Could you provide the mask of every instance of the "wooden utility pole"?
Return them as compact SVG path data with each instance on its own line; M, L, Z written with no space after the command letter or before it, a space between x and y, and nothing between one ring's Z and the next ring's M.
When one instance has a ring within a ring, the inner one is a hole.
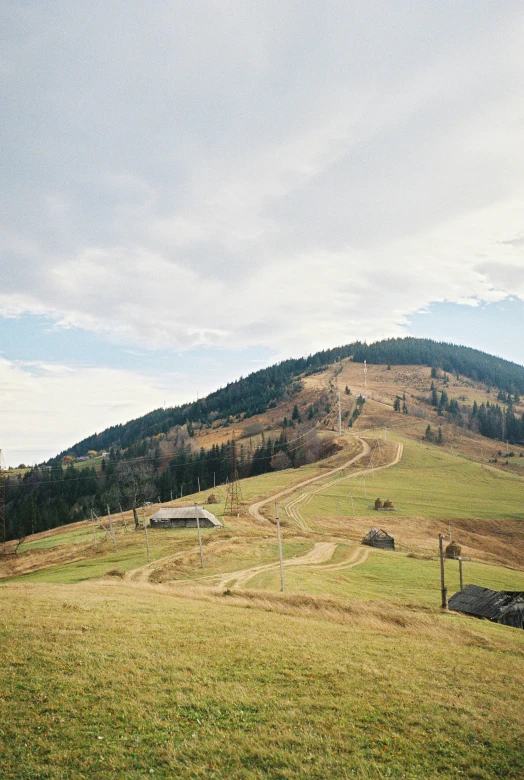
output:
M148 536L148 528L146 522L145 511L143 506L142 505L142 510L143 524L145 533L146 547L147 558L149 561L150 557L150 550Z
M459 566L459 574L460 590L464 589L463 588L463 579L462 560L463 560L462 556L458 556Z
M198 476L197 477L198 489L198 493L202 492L201 491L200 484L200 480Z
M204 564L203 549L201 535L199 517L198 511L199 512L196 501L194 505L197 527L198 537L200 553L201 564L201 568L204 569Z
M126 531L126 534L128 530L127 525L124 514L122 508L121 504L119 505L121 517L125 533Z
M285 588L284 577L284 573L283 558L282 547L281 532L279 516L278 503L275 503L275 514L277 526L277 532L279 552L280 568L281 592L284 592Z
M447 589L445 585L444 568L444 552L443 545L444 535L439 533L439 551L440 561L441 583L441 605L443 609L448 609Z
M91 521L92 525L93 533L94 544L96 545L96 528L93 515L93 511L92 508L90 512L91 516Z
M107 509L109 522L109 532L111 539L112 539L115 551L116 551L116 542L113 529L112 523L112 519L109 505L107 505Z

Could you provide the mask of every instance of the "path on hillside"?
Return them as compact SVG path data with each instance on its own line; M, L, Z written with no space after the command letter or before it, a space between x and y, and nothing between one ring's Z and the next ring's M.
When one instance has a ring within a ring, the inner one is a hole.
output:
M362 445L362 451L343 464L314 477L309 478L284 489L273 495L260 501L256 502L249 506L248 510L251 515L256 519L263 522L267 522L267 519L260 513L260 509L264 506L272 502L276 502L281 497L297 491L305 486L326 478L347 468L354 463L369 454L371 448L363 439L356 437L358 442Z
M307 568L322 566L322 570L331 571L340 570L361 564L368 558L369 550L358 546L352 557L340 563L325 565L333 556L337 546L334 542L317 542L309 552L302 556L286 559L283 566L299 566ZM258 574L279 568L279 561L222 574L215 574L187 580L174 580L169 584L181 586L199 583L219 588L241 586ZM260 514L260 509L269 503L299 490L303 487L327 478L345 469L370 453L371 448L367 442L358 437L358 441L362 444L362 451L341 465L316 476L290 486L267 498L252 504L249 508L250 514L258 520L268 522L266 518ZM403 446L398 442L397 453L390 463L354 472L323 484L313 491L303 493L286 506L286 510L290 509L287 515L293 517L299 526L305 528L305 521L296 515L295 505L301 501L310 501L313 495L344 479L352 478L393 466L399 462L402 456ZM166 556L137 569L127 572L124 579L136 583L148 583L152 573L169 561L173 561L176 557L188 553L185 551L176 555Z
M293 499L284 507L286 514L294 520L298 527L304 530L308 530L306 522L303 517L300 510L300 504L306 504L310 502L314 495L319 493L338 483L347 479L353 479L357 477L363 478L367 474L375 472L395 465L400 461L403 451L403 445L397 441L397 452L393 460L389 463L378 466L371 466L366 469L348 474L321 485L313 490L305 492ZM340 468L327 473L325 476L329 476L339 470ZM365 453L360 453L356 459L362 458ZM307 481L296 486L298 488L307 483Z
M333 556L338 545L332 542L320 542L315 544L312 550L302 556L287 559L283 561L284 568L297 567L307 570L312 571L320 567L322 571L338 571L352 568L365 562L370 552L370 548L363 548L359 543L349 558L334 564L326 564ZM279 561L221 574L214 574L188 580L171 581L170 586L191 586L197 584L204 584L214 588L239 588L245 586L248 581L260 574L279 570Z

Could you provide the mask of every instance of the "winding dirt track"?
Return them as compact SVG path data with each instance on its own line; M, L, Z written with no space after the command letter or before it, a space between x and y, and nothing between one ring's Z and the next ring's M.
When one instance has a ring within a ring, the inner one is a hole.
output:
M369 549L357 546L350 558L334 564L326 564L334 555L337 544L332 542L317 542L309 552L302 556L285 560L284 566L311 568L322 566L322 571L337 571L354 567L364 562L369 554ZM234 587L241 587L258 574L278 569L279 561L223 574L207 575L196 579L172 581L171 586L185 586L196 583L208 585L215 588ZM295 484L267 498L253 504L249 508L250 514L258 520L267 523L267 519L259 513L262 507L286 495L293 493L307 485L317 482L340 472L352 464L369 454L371 447L362 439L358 439L362 446L362 451L345 463L324 473ZM391 467L401 460L403 448L399 442L396 456L390 463L355 472L323 484L313 491L303 493L286 506L287 515L293 518L299 526L305 528L305 523L292 508L303 500L309 501L314 493L320 492L336 482L346 479L358 477L371 472ZM125 579L134 583L148 583L151 573L176 556L171 555L126 573Z
M295 484L267 498L253 504L249 508L249 512L256 520L267 523L267 519L260 513L260 509L264 506L270 503L275 502L280 498L291 493L295 492L306 485L314 483L343 470L364 457L370 452L370 446L362 439L358 439L363 448L361 452L340 466L333 469L329 470L324 473Z

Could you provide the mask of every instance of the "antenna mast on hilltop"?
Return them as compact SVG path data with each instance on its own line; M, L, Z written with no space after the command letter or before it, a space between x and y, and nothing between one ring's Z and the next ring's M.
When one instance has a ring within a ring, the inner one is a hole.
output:
M224 515L235 516L239 517L240 511L240 503L242 498L239 483L238 471L236 453L235 431L233 433L232 441L230 446L231 450L231 476L226 488L226 500L224 510Z
M6 479L4 474L5 466L2 451L0 448L0 531L2 534L2 548L5 553L6 535L5 504L5 483Z

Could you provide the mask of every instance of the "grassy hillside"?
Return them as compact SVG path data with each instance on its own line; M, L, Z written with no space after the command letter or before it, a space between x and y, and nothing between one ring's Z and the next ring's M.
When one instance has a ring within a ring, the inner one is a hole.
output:
M524 632L440 610L439 533L452 534L464 553L464 581L495 589L524 590L524 481L519 446L512 458L496 458L499 445L440 417L445 439L441 446L423 440L428 423L439 424L438 411L426 403L430 374L424 366L370 366L365 381L362 366L348 360L305 378L297 396L239 425L239 434L256 447L297 405L302 416L321 393L333 401L336 381L342 389L343 437L337 437L334 410L327 414L322 437L338 449L326 460L241 480L242 506L238 517L224 516L225 485L164 504L204 503L213 491L219 502L210 506L225 527L202 530L205 569L201 568L196 529L148 530L149 558L144 529L135 530L132 512L113 512L114 543L106 516L94 524L84 521L29 536L16 553L0 559L0 584L2 661L0 665L0 776L20 778L304 778L498 778L518 778L524 775L521 677L524 671ZM371 526L383 527L396 538L395 553L363 547L359 542ZM451 377L447 389L479 404L490 396L487 386ZM274 503L279 505L282 527L285 591L281 593ZM214 428L195 431L194 446L218 442L223 430ZM458 562L446 561L445 574L450 594L459 588ZM372 508L376 496L393 499L395 511L378 513ZM361 414L348 429L356 394L367 395ZM394 401L404 394L410 413L395 412Z
M516 681L522 677L523 642L521 632L452 615L400 611L382 602L359 606L292 597L206 601L168 596L151 588L131 589L122 584L96 582L73 587L11 586L0 589L5 614L0 629L2 647L0 771L5 778L174 778L231 778L422 777L517 778L522 776L522 699Z

